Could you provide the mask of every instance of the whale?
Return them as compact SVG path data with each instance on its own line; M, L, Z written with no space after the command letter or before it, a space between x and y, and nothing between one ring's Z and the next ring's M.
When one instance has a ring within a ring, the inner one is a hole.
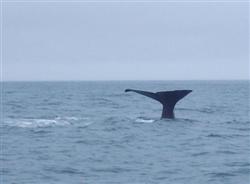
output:
M169 119L174 119L175 117L174 112L174 108L178 101L185 97L187 95L193 91L191 90L182 90L166 91L152 92L139 90L131 89L125 89L125 92L134 92L145 96L153 99L161 103L163 107L162 110L161 120L166 118Z

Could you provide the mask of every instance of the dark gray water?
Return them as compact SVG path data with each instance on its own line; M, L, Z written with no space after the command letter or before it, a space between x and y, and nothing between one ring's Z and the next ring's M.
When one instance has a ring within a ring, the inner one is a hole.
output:
M113 183L130 184L159 184L184 184L188 183L197 184L211 183L216 184L250 184L250 131L249 108L249 81L185 81L141 82L136 82L3 82L3 117L1 117L1 149L0 166L1 184L17 183L22 184L65 184L109 184ZM180 89L190 89L194 91L178 103L175 112L177 119L173 120L160 120L161 110L161 105L157 102L134 93L124 93L124 88L132 88L153 91Z

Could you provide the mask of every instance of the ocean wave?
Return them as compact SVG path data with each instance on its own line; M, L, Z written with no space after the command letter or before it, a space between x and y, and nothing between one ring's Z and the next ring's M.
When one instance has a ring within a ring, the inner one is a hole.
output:
M176 110L187 111L193 111L202 113L211 114L216 112L217 110L213 108L205 107L203 108L198 109L184 108L176 108Z
M245 132L243 131L248 132L250 131L250 128L246 127L247 128L230 128L232 129L240 131L241 131Z
M111 117L106 117L103 122L106 123L108 123L113 124L113 125L118 123L130 121L130 119L126 117L121 117L113 116L109 116Z
M230 162L225 164L226 166L233 167L245 167L249 168L250 167L250 163L246 161L247 162L240 162L234 161L236 162Z
M224 122L227 124L246 124L246 125L250 124L250 121L246 121L242 120L244 121L238 120L234 120L236 119L229 121Z
M115 167L111 167L109 168L94 168L90 169L94 172L98 172L96 173L102 172L109 173L113 173L117 174L127 172L131 172L135 170L129 168Z
M193 119L181 118L177 118L172 120L174 121L186 123L195 123L200 122L200 121Z
M209 154L209 152L203 151L205 152L193 153L192 156L196 157L197 156L201 156Z
M45 170L51 172L53 172L59 174L78 174L82 175L86 174L82 171L78 169L70 167L61 168L55 167L48 167L50 168L46 168Z
M236 175L234 173L224 172L212 172L208 174L215 178L219 178L232 177Z
M12 127L29 128L49 127L73 125L77 123L81 125L81 127L82 127L84 123L84 126L87 126L91 124L93 124L89 121L88 120L87 122L88 118L68 117L57 117L53 118L31 118L13 119L5 119L3 125Z
M228 138L243 137L247 136L249 135L235 134L221 134L209 133L211 134L207 135L207 137L216 138Z
M215 137L213 138L219 137L220 138L224 136L221 135L212 133L206 136L209 137Z
M217 154L224 154L228 155L237 154L237 152L228 150L219 150L221 151L216 151Z
M114 102L113 100L107 98L99 97L98 98L94 98L93 101L94 104L99 105L105 105L106 106L107 105L119 107L119 104Z

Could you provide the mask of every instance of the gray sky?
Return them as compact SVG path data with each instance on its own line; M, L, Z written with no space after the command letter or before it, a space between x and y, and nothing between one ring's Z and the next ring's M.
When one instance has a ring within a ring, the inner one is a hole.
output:
M227 79L249 79L249 7L247 3L217 4L199 3L96 3L9 3L5 2L3 9L3 80L152 80Z

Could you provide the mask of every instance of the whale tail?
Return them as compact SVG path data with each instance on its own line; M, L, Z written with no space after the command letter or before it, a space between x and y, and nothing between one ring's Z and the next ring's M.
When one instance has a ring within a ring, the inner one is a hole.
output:
M191 90L184 90L166 91L162 91L154 93L152 92L138 90L130 89L126 89L125 92L135 92L139 94L143 95L158 101L163 105L162 115L161 118L169 118L173 119L174 117L174 108L177 102L183 98L191 92L193 91Z

